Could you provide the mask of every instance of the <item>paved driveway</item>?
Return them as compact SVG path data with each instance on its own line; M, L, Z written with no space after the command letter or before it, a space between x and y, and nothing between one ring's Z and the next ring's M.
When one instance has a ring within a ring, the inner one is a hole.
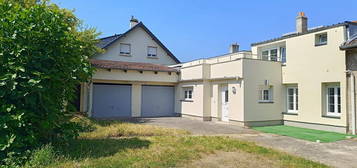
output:
M330 143L317 143L278 135L262 133L246 128L234 125L226 124L223 123L207 122L185 118L175 117L166 117L164 118L150 118L136 119L134 122L159 126L171 128L185 129L196 135L223 135L235 138L254 142L262 146L268 147L272 148L308 159L326 164L334 167L345 168L357 168L357 139L350 140L346 140Z

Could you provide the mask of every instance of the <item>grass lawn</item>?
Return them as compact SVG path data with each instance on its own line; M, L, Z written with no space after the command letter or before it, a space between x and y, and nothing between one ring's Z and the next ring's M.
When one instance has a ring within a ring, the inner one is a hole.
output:
M347 136L357 137L357 136L355 136L344 134L332 132L323 131L296 127L280 125L278 126L274 126L256 127L252 128L254 129L262 132L275 134L292 137L299 139L301 139L315 142L320 139L320 142L333 142L346 139L346 135Z
M118 167L153 167L157 168L164 167L192 167L191 164L198 166L195 161L206 158L210 156L214 158L221 155L226 155L233 158L239 154L239 163L234 163L238 165L250 165L254 162L254 166L247 166L249 167L327 167L325 165L294 156L274 150L258 146L253 143L232 139L227 137L211 136L191 136L189 132L175 129L162 128L154 126L128 123L124 123L116 121L95 121L84 118L75 119L85 125L90 129L84 131L77 140L75 140L64 146L55 146L50 148L46 147L34 154L34 161L30 161L26 166L41 167L58 167L69 168L86 167L95 168ZM267 161L261 163L258 161Z

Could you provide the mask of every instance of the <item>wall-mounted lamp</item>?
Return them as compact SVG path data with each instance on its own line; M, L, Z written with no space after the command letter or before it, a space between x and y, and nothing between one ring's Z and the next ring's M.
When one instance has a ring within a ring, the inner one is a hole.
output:
M232 89L233 94L236 94L236 87L233 86Z

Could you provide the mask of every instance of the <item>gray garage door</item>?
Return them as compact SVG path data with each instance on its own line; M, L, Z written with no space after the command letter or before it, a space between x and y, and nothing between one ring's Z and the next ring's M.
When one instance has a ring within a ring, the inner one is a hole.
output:
M174 87L170 86L142 86L142 104L141 109L143 118L144 117L150 117L169 116L173 116L175 115L174 110Z
M101 118L122 117L131 117L131 85L104 84L94 84L93 87L93 108L92 117L97 118Z

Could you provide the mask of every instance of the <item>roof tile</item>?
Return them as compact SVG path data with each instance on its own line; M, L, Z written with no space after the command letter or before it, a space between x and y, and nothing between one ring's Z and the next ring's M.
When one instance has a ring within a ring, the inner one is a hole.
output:
M149 63L129 62L118 61L104 60L91 59L90 61L93 66L97 68L112 69L131 70L153 71L166 72L178 72L178 70L174 68L169 67L164 65L153 64Z

